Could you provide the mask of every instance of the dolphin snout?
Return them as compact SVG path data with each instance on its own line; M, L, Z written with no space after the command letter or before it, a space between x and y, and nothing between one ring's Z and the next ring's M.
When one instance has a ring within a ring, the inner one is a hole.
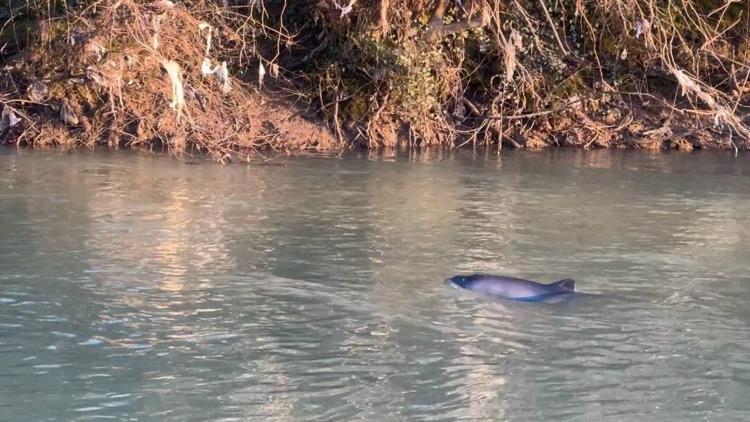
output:
M445 279L444 283L451 285L455 287L465 287L467 283L468 282L467 277L458 275L459 276L453 276Z

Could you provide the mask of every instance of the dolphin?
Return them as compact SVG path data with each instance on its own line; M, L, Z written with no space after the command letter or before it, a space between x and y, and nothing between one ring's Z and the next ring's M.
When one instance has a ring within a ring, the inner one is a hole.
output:
M446 283L450 284L456 287L473 291L496 298L500 298L532 302L540 301L550 297L575 292L575 281L572 279L564 279L548 284L544 284L528 280L499 275L483 274L472 274L470 275L458 275L445 279Z

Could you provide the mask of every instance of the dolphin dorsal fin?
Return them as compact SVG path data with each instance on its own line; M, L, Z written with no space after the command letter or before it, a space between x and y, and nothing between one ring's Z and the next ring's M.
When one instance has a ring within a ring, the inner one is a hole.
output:
M559 287L561 290L566 291L572 292L575 291L575 280L571 279L563 279L550 284L553 286Z

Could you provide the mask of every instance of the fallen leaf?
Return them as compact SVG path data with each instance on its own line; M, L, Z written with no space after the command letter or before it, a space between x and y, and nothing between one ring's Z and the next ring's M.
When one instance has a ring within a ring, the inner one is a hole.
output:
M263 62L259 62L258 77L258 81L260 86L262 86L263 82L263 79L266 72L265 73L265 68L262 63Z

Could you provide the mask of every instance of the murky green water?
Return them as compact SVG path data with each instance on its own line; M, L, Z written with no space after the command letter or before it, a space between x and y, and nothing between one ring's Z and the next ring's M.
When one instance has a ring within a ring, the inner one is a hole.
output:
M174 421L203 420L383 420L737 421L750 419L750 162L727 154L666 155L568 152L510 154L502 158L433 157L368 160L362 157L279 159L266 166L189 165L169 158L122 153L21 153L0 151L0 419L17 421L113 419ZM588 295L555 304L493 303L443 285L443 278L463 271L488 271L549 281L572 276Z

